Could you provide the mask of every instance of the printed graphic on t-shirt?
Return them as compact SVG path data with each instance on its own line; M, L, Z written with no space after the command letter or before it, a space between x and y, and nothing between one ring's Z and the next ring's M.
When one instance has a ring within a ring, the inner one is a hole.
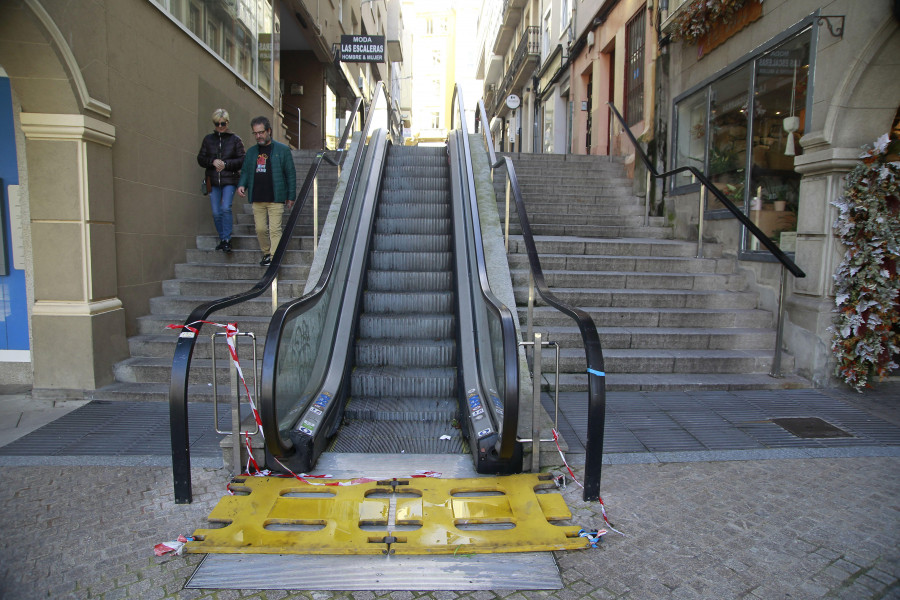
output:
M258 156L256 168L256 173L267 173L267 168L268 154L262 154L262 153Z

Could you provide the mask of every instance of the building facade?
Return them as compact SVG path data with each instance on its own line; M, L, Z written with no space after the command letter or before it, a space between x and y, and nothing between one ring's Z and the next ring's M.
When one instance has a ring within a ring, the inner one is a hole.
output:
M795 358L797 372L823 386L834 376L828 328L833 321L833 276L844 252L831 229L837 213L832 203L843 192L843 176L858 163L861 147L889 132L900 108L900 18L896 2L889 0L855 1L775 0L738 2L719 0L714 4L729 9L720 21L706 16L707 26L697 29L703 8L698 2L668 2L668 11L659 11L664 46L660 57L666 77L667 111L658 118L658 135L668 142L665 164L670 168L690 165L702 170L768 236L806 272L806 278L788 278L784 346ZM782 269L712 196L703 207L707 236L723 245L761 290L764 307L777 310ZM667 181L665 209L675 224L678 237L697 239L698 186L683 174Z
M0 380L33 385L37 389L93 390L113 381L113 365L128 355L126 338L138 332L138 319L148 313L151 298L161 295L163 281L173 277L175 264L185 261L185 250L196 245L196 235L214 232L208 200L200 194L202 170L195 161L202 137L212 131L211 114L217 107L229 110L232 130L252 145L249 120L262 114L272 121L275 138L298 147L319 149L332 143L355 96L369 99L377 81L391 78L390 60L401 56L398 27L387 32L393 0L316 2L293 0L129 0L105 3L72 3L49 0L0 0L0 178L2 182L2 243L0 349ZM334 52L344 34L387 35L387 58L382 64L342 63Z

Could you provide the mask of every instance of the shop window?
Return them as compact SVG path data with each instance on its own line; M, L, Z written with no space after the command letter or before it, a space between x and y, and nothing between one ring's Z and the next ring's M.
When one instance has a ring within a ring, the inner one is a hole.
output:
M625 119L628 126L634 125L643 119L644 87L644 57L645 35L645 10L642 6L636 14L626 25L626 41L627 55L625 93Z
M804 133L810 65L811 28L803 31L678 100L675 105L675 151L673 155L674 167L692 166L705 173L718 189L748 214L753 222L785 251L794 251L800 175L794 171L794 156L803 153L797 141ZM672 185L676 188L692 184L689 173L673 177ZM748 235L743 250L753 251L761 249L755 236ZM724 211L725 207L711 194L706 209L710 211Z

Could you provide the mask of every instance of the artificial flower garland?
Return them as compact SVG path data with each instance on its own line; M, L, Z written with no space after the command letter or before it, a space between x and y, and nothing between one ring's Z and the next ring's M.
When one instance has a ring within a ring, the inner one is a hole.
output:
M831 348L837 360L836 375L859 392L868 387L871 376L885 377L898 367L895 358L900 352L900 274L900 155L900 140L891 140L886 133L861 156L862 162L849 173L844 195L831 203L840 211L832 228L848 250L834 276L836 322L829 330L833 333Z

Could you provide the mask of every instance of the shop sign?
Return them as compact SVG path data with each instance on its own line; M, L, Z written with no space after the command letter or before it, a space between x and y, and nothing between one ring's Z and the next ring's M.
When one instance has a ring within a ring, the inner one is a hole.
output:
M385 36L351 35L341 35L341 45L340 60L343 62L359 62L378 63L385 62Z

